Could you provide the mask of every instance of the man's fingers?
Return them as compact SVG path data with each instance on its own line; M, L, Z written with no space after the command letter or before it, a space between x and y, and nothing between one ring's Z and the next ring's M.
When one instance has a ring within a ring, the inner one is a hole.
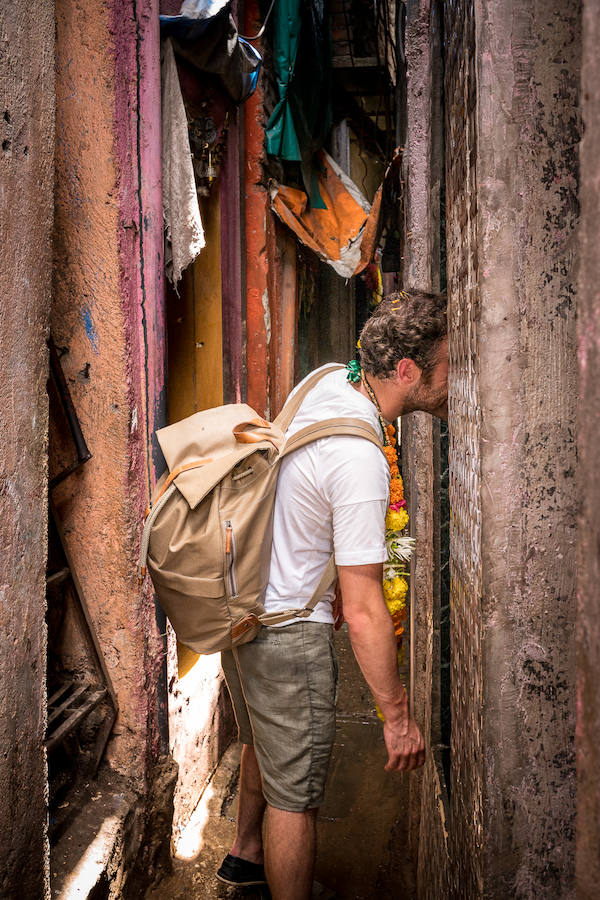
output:
M384 767L385 771L412 771L424 765L426 755L425 748L421 748L404 755L400 754L389 756L388 761Z

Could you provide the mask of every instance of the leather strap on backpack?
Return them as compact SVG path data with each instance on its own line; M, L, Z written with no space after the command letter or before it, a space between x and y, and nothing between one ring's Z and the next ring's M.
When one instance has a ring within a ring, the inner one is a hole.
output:
M324 376L336 370L345 368L342 364L334 363L312 374L305 382L286 402L283 408L273 423L280 427L284 434L294 418L307 394L315 387Z
M274 625L281 624L296 618L308 618L333 582L337 576L337 569L335 563L333 554L332 554L323 572L319 582L313 594L310 599L303 608L285 610L269 613L265 613L258 617L262 625Z
M323 420L310 425L298 431L289 438L280 454L280 459L298 449L321 438L336 436L356 436L367 439L374 444L383 452L382 439L369 423L360 418L348 417L340 417Z

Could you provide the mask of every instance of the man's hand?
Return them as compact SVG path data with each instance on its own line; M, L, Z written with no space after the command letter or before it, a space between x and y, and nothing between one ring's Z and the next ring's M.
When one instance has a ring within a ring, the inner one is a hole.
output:
M388 761L385 767L385 771L409 771L421 767L425 761L425 745L419 727L406 709L406 718L391 723L386 720L384 724L384 736L388 753Z
M409 713L407 696L398 674L396 639L392 620L385 603L382 590L382 564L372 564L359 566L338 566L339 581L344 603L344 612L354 653L371 691L385 718L384 735L389 758L385 767L386 771L410 771L424 764L425 757L425 747L422 735L415 721Z

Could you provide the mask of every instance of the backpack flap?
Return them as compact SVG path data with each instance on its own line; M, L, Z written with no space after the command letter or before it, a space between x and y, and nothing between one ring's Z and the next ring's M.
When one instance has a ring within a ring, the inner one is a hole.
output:
M250 454L262 449L275 457L284 441L281 429L263 420L247 404L232 404L199 412L179 422L159 430L156 434L170 472L180 468L176 481L177 487L188 503L191 509L195 509L208 492L236 465ZM251 443L240 443L239 433L246 433L246 424L254 430L250 433L256 439ZM185 470L187 465L199 459L208 460L202 467Z

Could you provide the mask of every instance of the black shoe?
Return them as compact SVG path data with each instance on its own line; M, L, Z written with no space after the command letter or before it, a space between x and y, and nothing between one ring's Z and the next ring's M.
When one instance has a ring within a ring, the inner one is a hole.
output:
M264 869L263 864L256 864L238 857L227 854L216 874L218 879L227 884L237 886L248 886L266 884Z

